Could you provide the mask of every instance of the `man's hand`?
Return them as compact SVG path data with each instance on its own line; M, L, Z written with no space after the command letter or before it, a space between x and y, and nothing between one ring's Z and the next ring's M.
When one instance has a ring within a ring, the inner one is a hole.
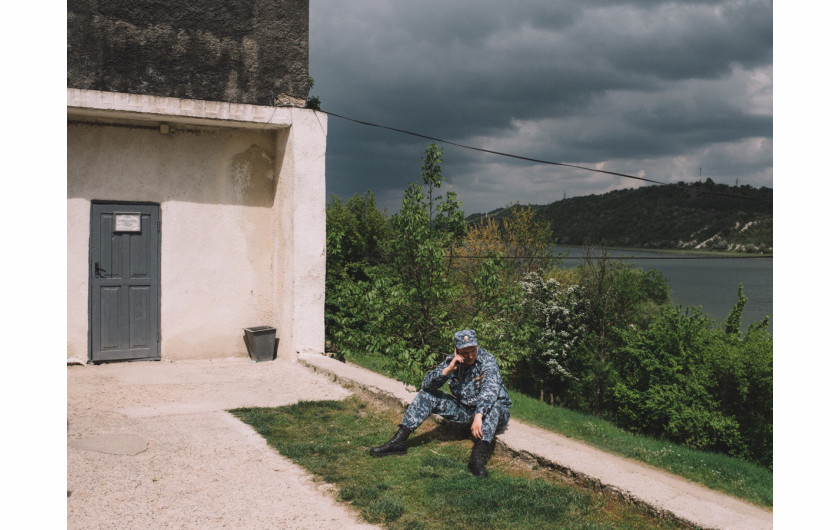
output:
M477 439L481 439L482 435L482 430L483 418L482 414L478 413L474 415L474 419L471 428L471 432L473 436Z
M458 353L456 348L454 354L453 359L447 367L443 369L442 374L444 375L448 375L457 369L458 364L463 363L465 358Z

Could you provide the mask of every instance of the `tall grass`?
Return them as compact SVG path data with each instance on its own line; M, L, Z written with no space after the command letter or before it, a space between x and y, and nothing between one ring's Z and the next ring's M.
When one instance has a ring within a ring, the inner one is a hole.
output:
M547 404L518 392L509 390L513 404L511 411L512 417L539 427L579 440L606 451L640 461L717 490L766 507L773 507L773 473L765 468L727 455L694 450L665 441L632 434L617 427L609 422L594 416ZM364 355L347 355L347 360L371 370L392 377L396 375L382 356Z

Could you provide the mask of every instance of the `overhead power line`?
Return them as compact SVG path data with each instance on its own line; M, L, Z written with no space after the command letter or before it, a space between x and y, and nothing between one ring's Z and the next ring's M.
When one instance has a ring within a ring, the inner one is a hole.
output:
M542 164L574 168L582 170L632 179L659 185L672 185L678 188L700 193L740 199L764 202L771 202L757 197L751 197L702 189L698 189L627 174L623 173L604 170L573 164L545 160L481 148L467 145L431 136L406 130L356 119L327 111L319 110L327 115L332 116L362 125L388 130L466 149L510 158Z
M692 256L608 256L604 259L611 260L698 260L753 259L772 259L774 255L756 254L754 255L735 256L725 255ZM597 260L602 258L599 256L588 257L582 256L493 256L489 255L485 256L476 255L464 256L453 255L452 259L481 259L494 258L503 259L526 260L530 259L541 260Z
M764 260L773 259L773 254L719 255L679 255L657 256L632 256L634 255L620 256L611 255L603 256L543 256L523 256L491 255L453 255L448 256L452 259L492 259L519 260L589 260L596 261L600 259L613 260L758 260L762 259ZM357 259L363 257L374 258L380 258L380 255L368 253L352 254L352 257Z

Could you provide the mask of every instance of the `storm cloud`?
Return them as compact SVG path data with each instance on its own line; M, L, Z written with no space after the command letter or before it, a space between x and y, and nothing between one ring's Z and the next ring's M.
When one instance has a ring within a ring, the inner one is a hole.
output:
M319 96L326 111L482 148L636 175L664 182L689 181L710 177L717 182L772 186L773 80L773 12L770 0L662 1L443 1L358 0L351 2L310 1L310 72L316 83L311 94ZM456 191L467 213L483 212L515 202L541 204L564 198L641 185L638 181L563 167L540 165L444 145L444 172L449 190ZM382 207L395 212L407 183L420 179L420 160L429 141L330 117L327 148L327 191L345 197L371 189Z

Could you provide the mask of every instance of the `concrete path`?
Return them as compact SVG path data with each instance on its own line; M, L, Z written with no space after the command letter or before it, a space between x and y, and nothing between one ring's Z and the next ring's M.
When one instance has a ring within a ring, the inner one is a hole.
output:
M328 485L316 483L307 473L269 447L263 438L224 410L244 406L279 406L302 400L342 399L350 393L331 380L303 366L279 361L256 363L242 358L221 361L141 362L103 365L68 366L67 489L68 529L231 528L256 529L301 528L372 528L336 500Z
M549 465L585 482L594 482L624 498L646 506L655 512L665 514L687 523L705 528L750 530L773 528L773 511L734 498L641 463L604 452L568 438L512 419L506 431L497 438L510 452ZM357 387L403 406L408 404L415 395L412 389L396 381L356 366L318 355L301 357L300 361L325 374L330 374L345 384Z

